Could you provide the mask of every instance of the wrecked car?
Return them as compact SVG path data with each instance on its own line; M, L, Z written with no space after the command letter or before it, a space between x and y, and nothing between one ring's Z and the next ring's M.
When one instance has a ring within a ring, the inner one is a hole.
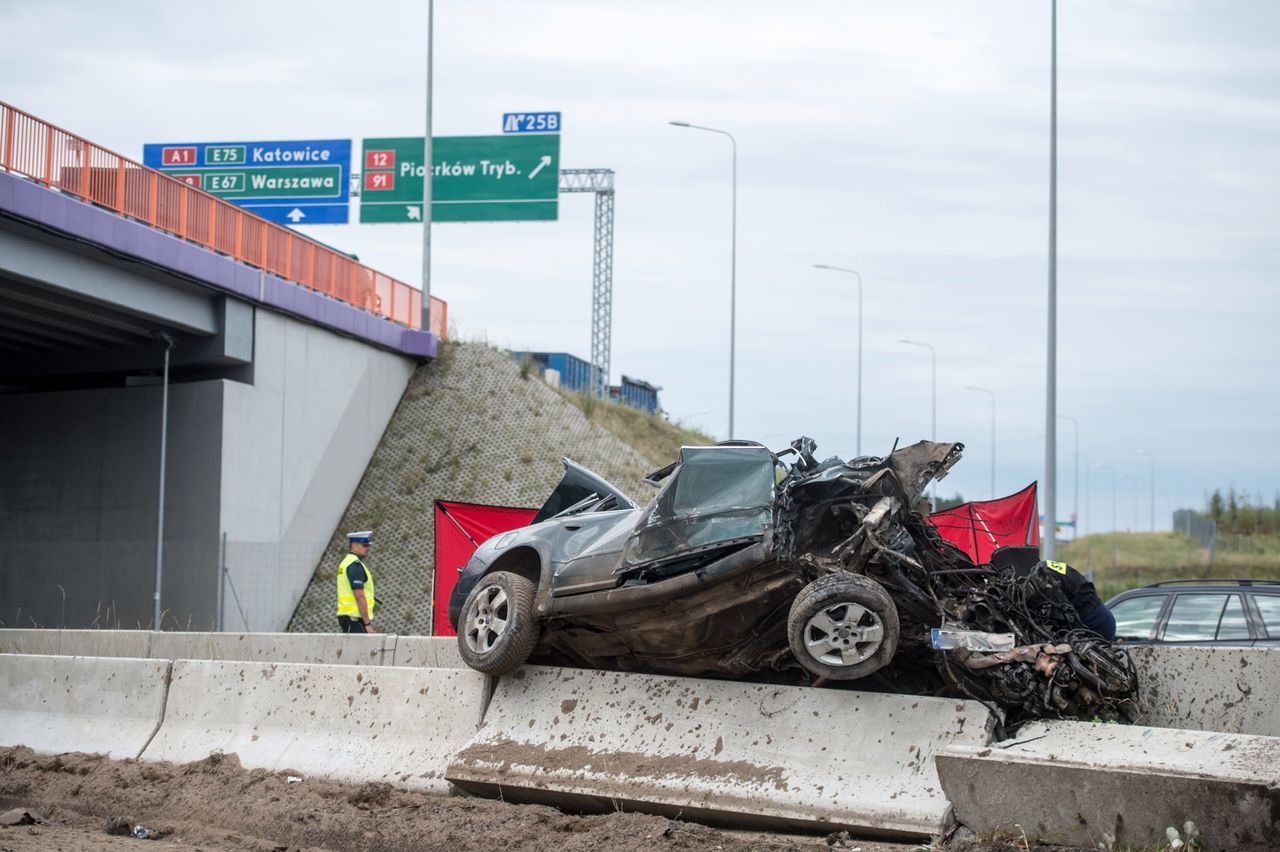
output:
M963 444L924 441L878 456L817 461L812 440L803 437L779 454L747 440L682 449L676 461L646 477L659 491L644 507L583 466L564 459L565 476L529 526L493 537L481 545L462 571L447 608L465 662L477 670L497 675L512 671L529 659L580 666L684 675L752 678L821 685L850 684L973 698L1003 710L1007 720L1045 716L1111 720L1131 717L1138 683L1128 654L1086 629L1056 583L1019 562L1039 559L1033 551L980 566L944 539L919 511L927 485L943 478L961 457Z

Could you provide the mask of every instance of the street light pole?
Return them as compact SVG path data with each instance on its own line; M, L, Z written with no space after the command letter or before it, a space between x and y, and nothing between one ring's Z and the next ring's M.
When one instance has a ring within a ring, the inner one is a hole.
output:
M931 354L931 408L932 412L931 419L931 441L937 441L936 425L936 350L931 344L905 339L900 339L900 343L927 348ZM932 483L932 488L935 507L936 505L936 478Z
M736 329L736 191L737 187L736 174L736 139L732 134L724 130L677 121L670 121L670 125L720 134L729 138L732 149L732 207L731 230L731 295L730 360L728 437L731 441L734 437L734 416Z
M1151 531L1155 532L1155 459L1153 454L1143 448L1138 451L1138 455L1146 455L1150 461L1150 480L1151 498L1150 507L1150 519Z
M164 346L162 389L162 408L160 446L156 555L152 629L161 630L161 606L162 592L166 465L167 451L167 416L168 412L170 353L176 345L171 335L163 331L158 331L153 334Z
M421 319L422 331L430 333L431 271L431 245L432 219L433 131L432 127L433 55L433 34L434 0L428 0L427 4L426 97L426 113L424 142L423 207L422 211L423 229Z
M1050 164L1047 321L1045 472L1046 537L1044 552L1047 560L1055 559L1056 543L1056 301L1057 220L1057 75L1056 52L1056 0L1053 0L1051 10L1051 109Z
M996 454L996 428L995 397L994 391L986 388L975 386L964 386L969 390L989 394L991 402L991 473L990 496L994 500L996 495L995 484Z
M863 317L863 294L862 277L856 270L822 264L814 264L815 268L844 272L852 274L857 277L858 287L858 342L857 377L856 432L856 442L855 457L861 457L862 361L863 346L862 339Z

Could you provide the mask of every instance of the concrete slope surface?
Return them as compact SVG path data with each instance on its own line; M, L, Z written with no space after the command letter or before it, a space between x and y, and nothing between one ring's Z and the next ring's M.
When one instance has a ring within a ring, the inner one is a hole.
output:
M429 629L433 559L433 502L438 499L527 507L540 507L564 471L559 459L566 455L600 473L639 502L647 501L653 490L640 482L642 476L672 459L650 459L583 415L582 411L500 350L478 342L444 345L438 359L416 371L289 625L289 632L332 632L337 629L334 611L334 574L345 548L345 531L370 528L376 533L369 563L375 575L379 604L374 627L382 633L425 634Z

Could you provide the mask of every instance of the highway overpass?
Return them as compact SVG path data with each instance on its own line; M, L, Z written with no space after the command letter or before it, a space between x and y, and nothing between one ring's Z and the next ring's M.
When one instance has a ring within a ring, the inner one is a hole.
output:
M415 367L438 352L444 304L433 304L436 332L420 329L418 292L352 259L156 173L0 103L0 452L0 621L6 626L152 626L156 568L165 354L170 353L163 528L162 627L215 629L234 587L237 629L284 629ZM237 577L221 577L223 540L257 548L261 556Z

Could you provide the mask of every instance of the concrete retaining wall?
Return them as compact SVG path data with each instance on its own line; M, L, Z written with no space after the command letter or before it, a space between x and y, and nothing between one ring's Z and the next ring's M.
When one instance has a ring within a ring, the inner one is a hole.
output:
M459 653L456 637L398 636L395 640L393 655L386 658L386 665L416 667L449 668L467 668Z
M149 656L152 632L136 630L90 630L0 629L0 653L79 656L145 658Z
M512 800L566 802L606 809L622 806L729 823L855 829L866 832L928 836L941 830L950 812L933 765L933 749L956 744L985 745L991 725L989 712L976 702L528 666L500 681L479 731L450 764L447 778L463 788Z
M207 757L211 752L236 753L245 767L286 770L348 782L378 781L436 793L448 792L444 771L450 756L460 749L474 732L483 696L484 677L475 671L180 660L175 660L164 724L142 756L142 760L187 762Z
M160 725L165 711L166 689L171 663L154 660L6 654L0 661L0 746L25 745L40 753L54 754L72 751L102 753L114 758L137 758Z
M247 634L162 632L153 634L148 656L163 659L224 660L326 664L352 664L379 666L384 664L384 643L395 638L378 635L307 634Z
M1230 732L1280 737L1280 648L1203 648L1144 646L1130 649L1139 673L1141 689L1140 707L1143 724L1157 727Z
M1260 736L1072 722L1055 722L1023 726L1016 739L995 748L944 749L937 756L938 775L960 821L978 833L1020 827L1033 841L1093 848L1106 841L1109 848L1165 848L1167 827L1181 828L1188 819L1196 823L1204 849L1274 849L1280 828L1280 739Z

